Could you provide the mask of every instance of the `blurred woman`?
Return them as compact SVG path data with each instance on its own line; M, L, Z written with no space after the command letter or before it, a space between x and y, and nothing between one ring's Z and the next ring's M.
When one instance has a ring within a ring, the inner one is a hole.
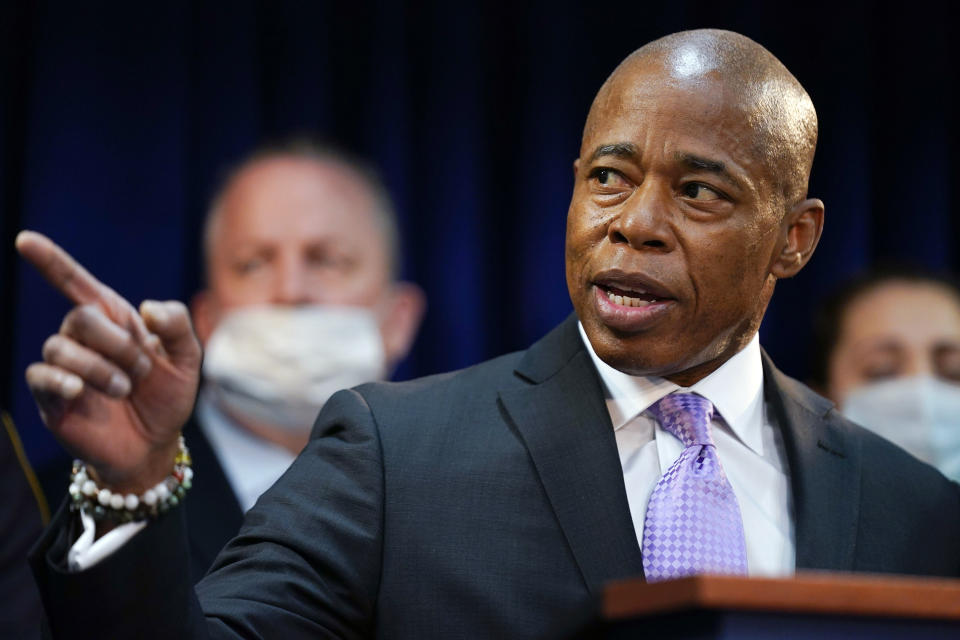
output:
M872 272L849 283L836 293L818 313L815 328L816 345L813 381L820 391L832 399L846 416L896 443L919 458L932 464L953 479L960 479L960 290L951 280L927 273L903 268L889 268Z

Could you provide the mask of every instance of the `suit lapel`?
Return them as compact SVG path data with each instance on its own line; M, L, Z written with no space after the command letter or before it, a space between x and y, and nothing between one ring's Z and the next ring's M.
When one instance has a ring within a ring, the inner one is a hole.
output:
M611 579L642 575L642 562L626 496L618 451L599 380L578 333L575 316L530 349L516 372L534 384L500 392L500 400L511 421L524 440L552 507L590 591L598 595L603 585Z
M778 371L765 353L763 358L766 400L781 428L789 466L794 506L797 569L823 569L843 571L852 571L859 513L861 463L859 443L827 416L832 407L831 403Z
M516 372L532 384L500 392L500 402L525 443L553 509L589 589L597 595L609 579L642 575L642 560L629 510L616 443L599 380L581 341L574 315L528 351ZM859 514L861 462L859 443L840 424L827 418L833 404L778 371L764 353L765 398L782 433L790 474L794 509L797 569L852 570Z

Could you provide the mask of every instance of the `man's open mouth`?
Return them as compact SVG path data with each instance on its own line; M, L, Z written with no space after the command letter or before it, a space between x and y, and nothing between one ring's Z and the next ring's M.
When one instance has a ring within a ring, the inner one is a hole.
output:
M633 307L644 307L657 302L661 302L672 299L656 295L649 291L642 289L629 289L600 284L598 285L608 298L617 305Z

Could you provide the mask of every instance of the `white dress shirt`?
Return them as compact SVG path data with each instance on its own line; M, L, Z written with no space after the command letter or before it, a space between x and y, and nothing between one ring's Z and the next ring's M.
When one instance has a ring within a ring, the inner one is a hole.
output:
M641 545L648 500L658 480L681 454L683 447L679 439L663 429L647 410L661 398L675 391L696 393L710 400L715 408L712 432L719 460L737 498L743 519L749 576L790 576L795 570L795 549L791 494L782 438L768 416L763 395L763 373L758 336L715 371L690 387L683 388L662 378L629 375L611 367L596 355L581 325L581 336L605 388L607 408L611 418L621 462L628 501L638 541Z
M198 399L195 412L199 425L207 438L243 511L248 511L262 494L274 484L293 462L296 456L286 449L257 436L237 424L221 412L208 394L202 392Z

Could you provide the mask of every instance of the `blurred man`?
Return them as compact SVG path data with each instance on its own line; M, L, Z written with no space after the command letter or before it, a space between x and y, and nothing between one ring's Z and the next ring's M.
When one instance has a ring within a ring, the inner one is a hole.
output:
M71 445L96 476L76 498L79 517L64 514L46 533L33 564L55 632L74 637L149 628L156 637L240 637L539 638L560 636L556 626L571 612L594 603L608 581L637 575L657 581L699 572L789 576L797 568L955 575L960 567L960 490L937 472L834 412L831 403L779 372L760 350L757 331L778 279L794 276L811 258L823 228L823 203L806 195L818 129L812 102L798 82L774 56L750 39L726 31L702 30L669 35L632 53L601 86L585 124L567 220L566 279L575 314L529 348L464 370L398 385L372 384L336 394L325 406L306 448L282 479L263 496L194 592L181 574L184 552L181 509L165 497L168 514L112 529L131 514L120 495L156 497L151 487L173 487L176 499L188 474L178 436L195 391L200 352L182 305L148 301L137 311L42 235L22 233L17 248L78 306L65 319L61 335L72 345L95 343L95 352L31 364L26 376L50 428ZM80 528L85 536L126 542L117 552L86 572L69 561ZM129 393L110 393L107 372L132 380ZM95 520L93 496L99 492L112 507ZM130 579L143 590L136 598L118 588ZM141 355L150 359L149 372L134 368ZM89 317L87 303L105 311Z
M191 307L194 326L204 350L203 383L194 415L200 428L186 428L198 472L205 476L188 508L194 575L199 579L225 542L239 530L243 514L282 474L305 445L319 409L336 390L386 378L412 344L424 308L423 294L414 284L397 281L401 244L388 192L368 170L337 153L298 142L256 153L231 174L210 208L204 231L206 288L194 297Z
M836 292L820 309L816 319L814 382L836 403L847 417L886 437L954 479L960 480L960 292L952 281L920 270L907 268L881 268L852 280Z

